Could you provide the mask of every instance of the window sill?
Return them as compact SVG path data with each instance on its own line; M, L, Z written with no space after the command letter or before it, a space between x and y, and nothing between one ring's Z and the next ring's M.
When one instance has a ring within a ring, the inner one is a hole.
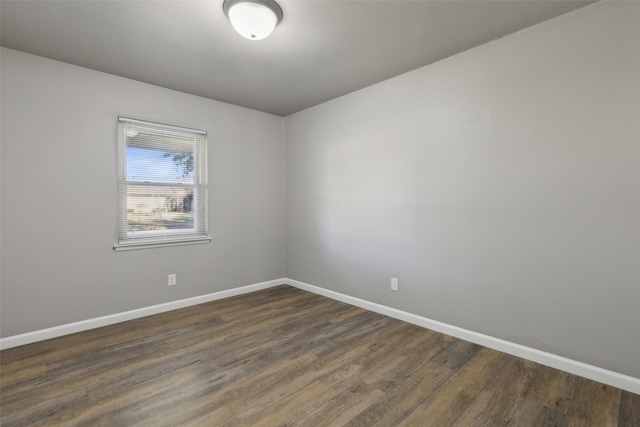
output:
M178 246L201 244L207 244L211 242L211 237L203 237L205 238L189 239L185 239L183 240L177 239L169 241L160 241L132 242L116 244L112 247L116 251L124 251L156 248Z

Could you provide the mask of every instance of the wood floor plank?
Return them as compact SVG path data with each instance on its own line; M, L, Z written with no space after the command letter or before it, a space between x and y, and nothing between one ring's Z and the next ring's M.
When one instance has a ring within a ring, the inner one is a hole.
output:
M177 370L159 377L154 380L141 383L120 390L117 384L110 386L110 391L99 389L98 397L89 392L86 405L62 409L58 408L52 416L45 421L52 425L104 425L117 420L117 425L132 425L140 420L150 417L156 407L171 399L174 389L190 381L194 378L187 375L188 370Z
M258 427L271 427L280 425L295 424L298 420L302 420L306 421L310 415L318 409L324 402L329 400L336 395L335 391L330 387L320 382L311 382L296 393L277 399L273 405L263 407L260 411L255 413L250 416L244 416L239 420L247 425Z
M173 423L171 418L167 419L168 418L163 419L163 423L166 422L168 423L165 425L191 427L207 427L218 426L223 427L227 426L231 427L240 425L240 423L230 410L224 407L219 407L213 411L205 414L197 418L184 423ZM156 422L143 424L146 427L155 427L163 424Z
M349 307L348 309L328 319L329 322L333 323L337 323L341 321L358 315L367 311L363 309L358 307Z
M313 383L318 370L322 369L323 363L308 352L292 358L280 361L272 367L266 369L254 377L249 378L237 385L224 396L224 404L240 419L249 419L264 408L272 406L273 402L277 402L281 399L288 398Z
M424 343L417 352L413 349L404 349L396 344L407 342L393 343L388 347L383 347L378 351L381 353L372 356L370 361L365 361L365 371L361 377L365 382L375 384L382 390L394 388L398 381L408 379L418 371L428 367L432 368L432 363L430 359L431 354L438 353L440 349L447 346L450 342L443 334L419 334L414 340Z
M518 406L513 416L508 424L509 427L540 426L545 426L554 427L566 425L564 414L556 410L526 399L524 399Z
M383 395L349 421L346 425L350 427L365 426L396 426L409 415L421 404L431 396L443 384L453 376L453 371L440 365L430 363L426 363L408 376L401 377L391 383L387 383Z
M44 364L40 363L35 365L29 365L21 368L13 367L10 372L8 372L4 375L0 375L0 387L5 388L18 383L31 382L40 380L46 373L46 369Z
M551 408L562 413L566 413L574 396L576 384L579 382L579 378L568 373L544 366L540 366L529 390L527 393L526 398L545 407Z
M523 400L536 372L536 364L514 357L508 357L503 369L497 373L493 384L485 388L457 421L454 426L484 425L489 426L508 426L520 403Z
M463 366L482 349L482 346L459 339L445 349L435 357L434 356L433 362L438 363L454 371L456 371Z
M568 419L568 425L573 426L592 425L613 426L618 425L618 419L621 393L618 389L586 379L580 378L576 386L574 396L570 403L566 412Z
M452 426L528 426L533 425L640 426L640 396L590 381L372 312L288 286L277 287L6 350L0 351L0 424L4 427L27 426L281 426Z
M483 388L493 383L496 376L504 366L505 360L505 355L494 350L484 348L456 373L451 378L449 382L444 385L428 399L417 407L400 425L405 426L422 426L427 419L435 425L453 425L456 421L476 398Z
M621 396L619 414L618 418L619 426L624 427L640 427L640 395L625 391L621 391Z
M341 426L346 425L349 421L382 397L385 393L373 386L364 384L356 384L358 385L348 387L336 394L330 399L325 400L314 412L303 418L298 419L294 425L305 426L325 427L334 426Z

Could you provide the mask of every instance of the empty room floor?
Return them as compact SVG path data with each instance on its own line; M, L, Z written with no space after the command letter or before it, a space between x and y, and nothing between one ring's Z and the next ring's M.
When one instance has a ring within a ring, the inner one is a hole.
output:
M91 426L441 426L640 426L640 396L458 339L286 285L10 349L0 352L0 423L3 427L48 425Z

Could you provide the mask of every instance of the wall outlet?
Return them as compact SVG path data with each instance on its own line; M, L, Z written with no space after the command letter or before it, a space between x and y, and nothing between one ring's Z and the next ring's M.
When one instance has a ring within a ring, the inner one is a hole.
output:
M169 274L168 277L168 286L175 286L177 283L176 274Z
M399 287L398 280L397 278L391 278L391 290L394 291L399 291Z

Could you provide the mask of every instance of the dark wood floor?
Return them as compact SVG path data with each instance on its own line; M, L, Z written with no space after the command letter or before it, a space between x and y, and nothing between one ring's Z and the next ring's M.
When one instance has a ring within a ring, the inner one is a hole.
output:
M0 352L1 426L71 425L107 426L459 426L640 426L640 396L572 375L288 286L274 288L7 350Z

